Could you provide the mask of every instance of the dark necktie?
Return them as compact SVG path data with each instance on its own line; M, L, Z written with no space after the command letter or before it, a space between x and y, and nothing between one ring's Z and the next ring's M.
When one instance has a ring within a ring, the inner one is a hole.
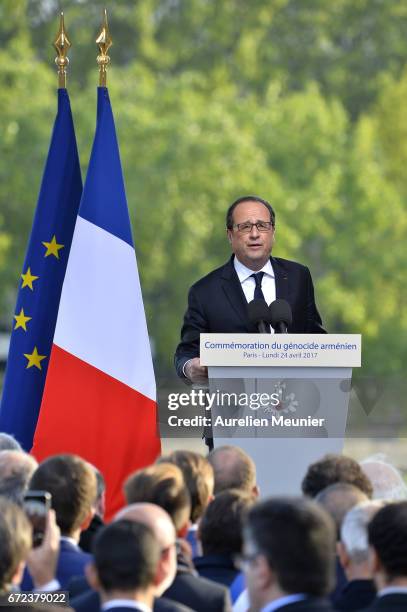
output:
M256 285L255 286L254 295L254 299L260 299L265 300L261 285L262 285L262 281L264 274L264 272L259 272L251 275L255 280Z

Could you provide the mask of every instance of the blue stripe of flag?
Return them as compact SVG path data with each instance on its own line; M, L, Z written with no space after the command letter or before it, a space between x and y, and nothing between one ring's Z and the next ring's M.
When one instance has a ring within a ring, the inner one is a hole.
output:
M32 277L39 277L23 287L24 281L20 279L15 315L19 316L22 310L29 321L19 317L18 321L25 324L16 328L17 321L13 320L12 332L0 410L0 430L14 435L27 451L31 448L40 407L54 334L62 286L82 191L82 183L77 146L69 98L66 89L58 89L58 107L31 233L22 272L26 281L30 280L27 274L29 269ZM31 359L23 355L34 355ZM35 349L40 357L35 357Z
M107 88L99 87L98 92L97 115L97 123L94 141L79 211L80 216L114 235L133 246L133 241L124 185L124 181L121 164L113 114Z

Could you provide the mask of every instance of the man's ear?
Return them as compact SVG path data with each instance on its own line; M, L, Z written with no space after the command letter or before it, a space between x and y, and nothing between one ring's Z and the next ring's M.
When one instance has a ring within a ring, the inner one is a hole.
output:
M17 568L12 578L12 584L16 586L19 586L23 579L24 570L26 565L25 561L24 560L19 563Z
M254 562L256 563L256 586L262 590L266 590L275 585L276 579L275 575L273 571L270 567L266 559L263 555L259 555Z
M382 567L378 556L376 552L373 547L369 546L369 555L368 559L369 563L369 568L372 574L373 575L381 571Z
M183 527L180 528L177 533L177 537L180 538L185 538L187 534L190 527L190 523L189 518L188 520Z
M97 591L100 590L101 586L97 572L97 570L93 562L89 562L85 567L85 576L87 581L89 585L92 589Z
M232 241L232 230L228 229L226 230L229 243L233 242Z
M258 484L256 483L253 487L251 492L254 498L256 499L260 497L260 488Z
M350 559L345 547L341 541L336 542L336 548L337 554L339 558L341 566L345 569L349 566Z
M92 520L95 513L95 509L92 508L89 512L82 524L80 528L82 530L80 531L85 531L89 526Z

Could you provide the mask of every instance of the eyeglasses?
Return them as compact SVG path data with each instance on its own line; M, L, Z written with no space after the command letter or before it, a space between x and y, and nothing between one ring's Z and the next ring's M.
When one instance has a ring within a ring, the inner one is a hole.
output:
M172 542L167 546L163 548L161 548L161 554L167 553L171 548L175 546L177 549L177 542Z
M258 232L266 232L270 231L273 226L274 228L274 223L271 221L257 221L256 223L246 222L232 225L241 233L246 234L251 233L254 226L256 227Z
M233 560L237 568L242 569L245 564L248 564L253 562L261 553L259 552L254 552L256 553L248 554L243 554L245 553L235 555L233 556Z

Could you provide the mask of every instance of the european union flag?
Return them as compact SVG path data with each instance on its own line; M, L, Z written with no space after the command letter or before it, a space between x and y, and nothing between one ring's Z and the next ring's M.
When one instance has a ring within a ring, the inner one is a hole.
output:
M14 435L26 450L30 450L40 408L55 328L62 287L82 191L82 183L77 146L69 98L67 90L61 87L58 91L58 107L29 242L20 281L0 411L0 430Z

